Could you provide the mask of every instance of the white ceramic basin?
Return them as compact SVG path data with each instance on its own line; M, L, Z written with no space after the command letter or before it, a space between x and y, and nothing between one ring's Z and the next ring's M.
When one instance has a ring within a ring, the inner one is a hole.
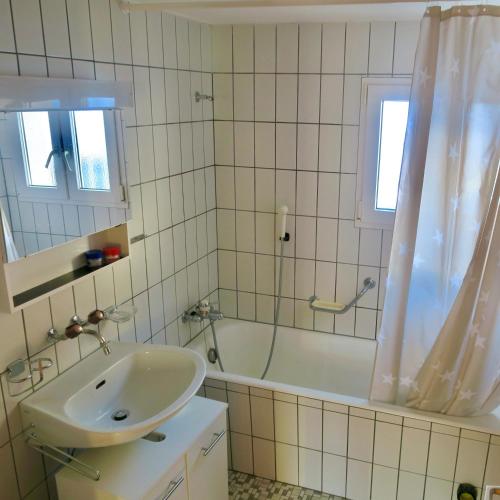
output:
M72 448L83 448L107 446L128 442L143 437L181 409L196 393L204 379L206 370L205 362L200 355L190 350L171 346L116 343L111 343L111 354L106 356L99 350L20 403L24 428L31 427L39 437L56 446Z

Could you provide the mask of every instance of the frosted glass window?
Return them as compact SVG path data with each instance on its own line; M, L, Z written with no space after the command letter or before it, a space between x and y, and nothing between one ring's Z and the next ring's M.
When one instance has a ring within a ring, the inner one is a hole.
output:
M110 191L110 184L105 130L104 117L103 112L99 110L92 110L90 111L77 111L73 112L74 142L74 151L77 158L79 182L80 189L89 190Z
M53 148L49 117L49 112L23 112L19 113L19 125L26 175L27 185L33 187L45 187L52 188L57 186L54 165L54 157L52 156L48 165L46 165Z
M375 208L378 210L390 210L394 211L396 207L402 157L408 112L408 101L385 100L382 102L379 147L378 170L377 183L376 204Z

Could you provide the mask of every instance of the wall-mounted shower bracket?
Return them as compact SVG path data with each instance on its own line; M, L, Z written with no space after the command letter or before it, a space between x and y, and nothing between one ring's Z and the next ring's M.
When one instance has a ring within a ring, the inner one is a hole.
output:
M368 290L374 288L376 284L375 280L369 277L364 279L363 285L364 285L360 292L348 304L344 304L322 300L315 296L311 296L309 299L309 308L315 311L325 312L335 314L344 314L352 308Z
M204 94L199 93L201 92L196 91L194 95L195 99L195 103L196 101L197 103L203 100L206 100L211 102L214 101L214 97L210 95Z

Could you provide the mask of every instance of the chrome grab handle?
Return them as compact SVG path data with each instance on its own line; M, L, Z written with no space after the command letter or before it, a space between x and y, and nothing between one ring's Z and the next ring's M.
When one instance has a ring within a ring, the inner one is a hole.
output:
M178 488L182 483L184 480L184 476L181 475L177 480L174 480L169 483L169 487L167 492L165 496L161 499L164 500L168 500Z
M203 456L207 456L221 439L225 435L226 431L222 429L222 431L218 433L214 433L213 435L216 436L215 438L208 447L204 447L201 449L203 453Z
M364 285L362 289L348 304L344 305L342 309L334 310L313 305L314 301L319 298L314 295L310 297L308 301L310 309L314 311L326 312L336 314L343 314L349 311L361 298L367 291L375 287L376 283L371 277L364 278L363 285Z

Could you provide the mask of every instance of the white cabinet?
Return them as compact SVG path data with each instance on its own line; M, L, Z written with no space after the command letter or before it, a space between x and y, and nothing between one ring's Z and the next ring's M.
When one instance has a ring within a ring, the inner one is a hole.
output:
M104 448L88 449L78 455L79 459L101 471L100 481L93 481L66 467L55 474L59 500L87 500L91 498L98 500L228 500L226 404L198 397L194 397L181 411L156 430L166 436L163 441L152 441L141 439L130 443Z

